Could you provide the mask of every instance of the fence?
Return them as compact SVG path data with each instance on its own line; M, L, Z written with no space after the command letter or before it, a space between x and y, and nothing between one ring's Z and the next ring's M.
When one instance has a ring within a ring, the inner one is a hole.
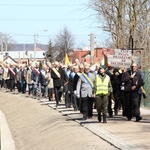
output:
M150 70L148 70L144 69L144 80L145 82L144 87L146 92L146 96L148 96L144 99L142 99L142 104L146 107L150 107Z

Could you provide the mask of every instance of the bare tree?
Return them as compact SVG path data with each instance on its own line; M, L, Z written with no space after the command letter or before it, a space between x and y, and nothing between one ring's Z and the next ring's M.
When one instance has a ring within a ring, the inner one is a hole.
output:
M141 20L142 21L148 18L148 16L150 9L150 1L148 0L100 0L91 0L89 4L91 8L95 10L97 13L98 17L102 23L102 27L105 31L109 32L112 38L112 40L116 48L131 48L132 46L132 41L134 38L134 45L137 46L141 44L141 41L138 40L139 36L137 36L141 30L138 30L144 28L146 31L145 24L141 24ZM149 24L149 20L146 24L147 28Z
M69 29L65 26L62 30L60 30L56 37L55 42L55 46L57 50L58 50L60 54L59 57L60 58L63 60L65 56L65 54L69 54L70 53L72 48L73 48L74 44L74 37Z
M10 51L12 49L13 45L15 42L12 38L12 37L7 34L5 34L1 32L0 33L0 45L1 45L3 46L3 50L6 51L4 50ZM0 51L2 47L0 46Z
M122 26L123 22L123 11L124 0L119 0L121 1L115 0L95 0L93 1L91 0L90 6L98 13L98 18L99 18L102 25L103 30L109 32L112 38L112 40L115 45L115 47L120 48L118 47L123 47L123 42L122 42L124 37L123 36L123 30Z
M55 48L53 44L51 38L48 43L48 50L46 52L45 56L48 62L49 60L50 62L54 61L54 57L55 53L54 54Z
M130 48L130 49L134 48L138 49L142 48L145 50L139 51L134 51L133 55L137 55L142 58L141 59L141 67L144 68L145 72L145 83L146 91L150 91L150 69L149 65L150 59L150 0L90 0L89 7L93 9L94 9L97 14L99 20L102 25L101 26L104 30L110 33L112 39L112 43L111 46L117 48L126 48L126 49ZM149 93L148 96L150 97Z

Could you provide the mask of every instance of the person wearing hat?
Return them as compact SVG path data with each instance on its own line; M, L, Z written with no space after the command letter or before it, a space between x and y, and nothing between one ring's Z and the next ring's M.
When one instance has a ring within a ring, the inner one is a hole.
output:
M101 112L103 115L103 123L107 123L106 119L107 113L108 100L108 96L109 96L111 92L112 94L112 88L111 84L110 77L105 73L106 67L106 66L104 65L100 66L100 68L99 72L96 77L96 79L94 83L94 92L93 96L95 97L96 101L96 107L98 114L98 121L100 122L102 121L101 116Z

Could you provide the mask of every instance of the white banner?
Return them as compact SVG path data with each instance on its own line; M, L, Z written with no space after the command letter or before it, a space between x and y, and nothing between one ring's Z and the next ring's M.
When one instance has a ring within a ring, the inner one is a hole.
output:
M129 68L131 66L132 60L132 50L126 50L116 49L115 48L114 53L113 55L108 55L108 65L114 67L122 67ZM136 56L133 57L134 62L138 64L138 65L142 64L140 62L140 58Z

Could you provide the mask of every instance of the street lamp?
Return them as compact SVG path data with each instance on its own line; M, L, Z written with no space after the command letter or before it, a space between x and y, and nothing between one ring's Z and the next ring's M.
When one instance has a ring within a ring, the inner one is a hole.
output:
M34 34L34 58L36 61L36 52L37 40L37 34L40 32L47 32L49 30L45 29L43 30L41 30Z

